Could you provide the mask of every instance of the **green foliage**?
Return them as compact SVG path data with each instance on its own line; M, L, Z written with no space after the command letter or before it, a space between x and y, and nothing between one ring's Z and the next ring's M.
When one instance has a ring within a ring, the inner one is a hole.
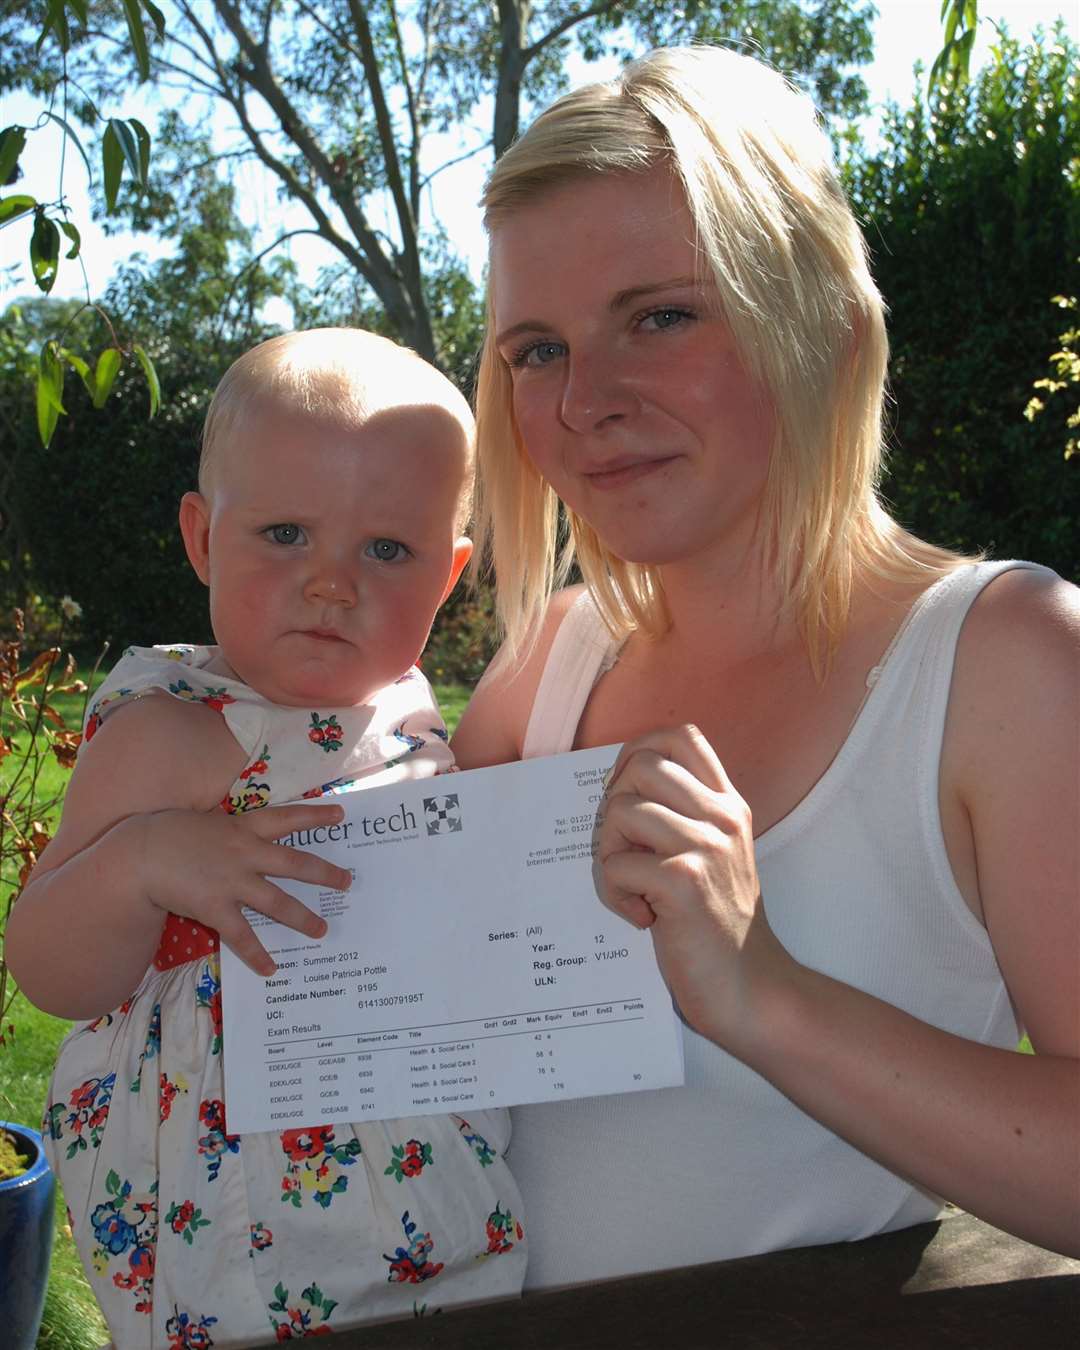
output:
M0 187L18 180L21 158L28 148L29 134L55 123L81 156L89 178L92 174L90 160L67 115L71 84L68 59L86 40L90 22L109 7L98 3L92 16L89 0L48 0L44 6L31 4L19 15L11 5L0 19L0 39L10 60L0 87L27 87L47 100L33 127L11 125L0 131ZM153 364L142 347L124 347L110 327L111 342L99 355L93 372L85 356L71 349L67 326L48 335L40 350L35 373L37 426L41 443L47 448L65 409L63 399L64 365L74 368L90 390L94 408L103 407L124 357L134 358L151 388L151 417L160 402L160 390ZM71 220L63 185L64 162L61 158L60 186L56 200L42 203L22 192L0 199L0 228L32 210L34 221L29 243L30 276L45 296L53 290L59 271L63 235L71 245L63 257L75 261L80 255L81 233ZM141 189L146 187L151 153L151 135L137 119L109 118L101 142L105 211L113 213L125 167ZM123 10L140 80L149 75L149 54L142 11L150 15L159 39L164 36L164 17L151 0L123 0ZM92 102L86 101L79 115L90 124L101 119ZM27 25L41 26L32 48L26 38ZM53 111L58 99L62 113Z
M102 140L104 191L106 210L110 214L115 210L117 198L125 166L135 182L145 188L149 168L151 137L141 122L134 118L125 121L117 118L110 118Z
M450 681L462 685L472 686L479 679L495 652L496 634L492 593L484 589L477 596L461 585L454 593L437 616L421 662L424 673L434 683Z
M1077 96L1078 49L1060 29L1053 40L1024 49L1002 37L995 62L972 84L947 90L928 109L920 99L906 112L894 107L886 117L882 148L848 165L850 187L871 247L874 271L888 303L892 347L893 447L884 489L901 521L934 542L1045 562L1070 578L1080 578L1080 458L1064 459L1062 433L1048 417L1029 422L1022 414L1060 330L1049 298L1080 290L1080 100Z
M978 0L942 0L942 18L944 22L943 46L932 66L928 83L929 91L932 96L949 77L961 86L970 79L970 57L978 22Z
M1080 455L1080 326L1071 326L1058 336L1059 348L1049 355L1051 374L1034 381L1033 387L1043 392L1030 398L1023 414L1031 422L1048 410L1048 399L1057 408L1064 409L1065 423L1064 459ZM1080 304L1075 296L1052 296L1052 304L1073 314L1080 314Z
M109 639L115 648L134 642L207 639L206 593L187 567L176 523L178 500L196 481L199 429L207 401L210 372L171 360L167 372L174 396L152 426L146 425L146 393L127 370L117 375L117 388L107 408L96 412L85 388L75 386L66 399L69 416L59 423L49 449L25 438L20 476L11 493L12 507L25 524L33 585L45 593L77 595L84 608L84 639L93 645Z

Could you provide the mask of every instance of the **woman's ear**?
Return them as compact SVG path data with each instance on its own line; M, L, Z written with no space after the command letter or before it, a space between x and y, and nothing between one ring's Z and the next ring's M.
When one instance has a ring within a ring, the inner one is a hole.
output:
M210 570L209 563L210 507L206 499L199 492L186 492L180 501L179 523L188 559L199 578L205 585L209 585Z
M441 605L450 595L458 581L473 552L473 544L469 538L462 536L455 541L452 563L447 583L439 603Z

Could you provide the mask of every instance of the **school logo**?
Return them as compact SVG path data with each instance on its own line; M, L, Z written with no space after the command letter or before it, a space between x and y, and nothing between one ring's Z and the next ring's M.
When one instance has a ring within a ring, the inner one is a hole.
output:
M458 794L447 795L422 799L428 835L438 835L462 831L462 822Z

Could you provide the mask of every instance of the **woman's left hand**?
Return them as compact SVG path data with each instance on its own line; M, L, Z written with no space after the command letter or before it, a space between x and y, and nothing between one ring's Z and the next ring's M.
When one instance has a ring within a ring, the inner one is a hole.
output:
M684 1018L696 1030L736 1054L746 1055L749 1038L759 1023L753 1011L768 985L794 964L769 927L763 908L754 856L751 814L704 735L692 725L652 733L624 746L611 774L598 825L594 874L601 901L638 928L651 928L659 966Z

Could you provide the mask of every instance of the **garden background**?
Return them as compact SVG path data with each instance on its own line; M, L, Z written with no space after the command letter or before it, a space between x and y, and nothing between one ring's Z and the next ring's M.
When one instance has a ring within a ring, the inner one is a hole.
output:
M55 642L75 654L83 677L105 644L208 640L205 592L186 566L176 527L176 502L194 482L201 422L213 385L235 355L286 324L361 324L407 340L469 389L483 321L479 283L434 214L431 186L442 158L494 156L528 117L569 81L660 42L695 37L754 43L812 91L827 121L889 311L892 371L885 497L901 522L939 544L1040 561L1080 581L1080 453L1076 453L1080 271L1080 52L1063 25L1022 42L997 31L989 58L968 83L946 71L930 94L924 74L907 104L888 106L865 136L866 88L860 74L873 54L873 6L853 0L729 0L712 4L359 3L355 0L177 0L159 13L143 0L10 3L0 11L0 92L33 96L51 127L63 122L66 173L94 162L93 210L116 229L144 231L160 241L154 259L132 257L90 300L49 295L60 269L77 267L80 230L63 185L49 198L25 191L35 132L0 140L0 209L7 302L0 325L0 635L4 640L0 774L4 879L0 927L24 866L47 837L63 787L82 695L45 692L64 677L19 682L31 658ZM61 1023L37 1013L0 982L0 1117L37 1121ZM440 617L424 662L454 720L493 648L488 595L457 592ZM104 1339L61 1219L42 1346L83 1349ZM271 183L282 221L253 220L243 166L255 161ZM318 236L327 262L306 277L286 251L298 230ZM160 410L149 420L147 366L161 386ZM137 124L123 108L144 69ZM45 700L58 713L32 733L19 716L35 721ZM144 146L146 91L160 94ZM21 639L9 617L18 606L26 616ZM7 246L22 221L19 254Z

